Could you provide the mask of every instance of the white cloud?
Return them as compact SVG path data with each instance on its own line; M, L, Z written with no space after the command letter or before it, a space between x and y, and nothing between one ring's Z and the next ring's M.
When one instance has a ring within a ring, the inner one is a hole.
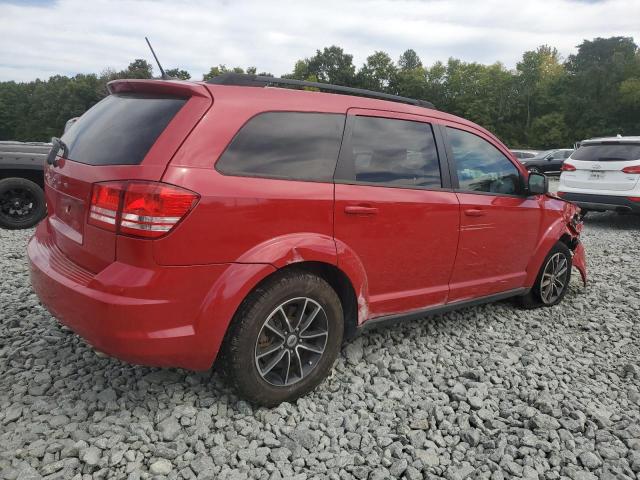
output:
M639 37L640 0L614 0L591 2L560 0L537 1L487 0L479 2L464 0L378 0L365 2L356 0L290 1L239 0L235 1L117 0L67 0L6 3L0 0L0 80L25 81L57 74L100 72L108 67L122 69L135 58L151 59L143 37L148 34L166 69L178 66L187 69L197 79L212 66L222 63L231 66L256 66L258 70L281 74L291 71L296 60L313 55L316 49L336 44L353 54L358 67L375 50L384 50L396 58L407 48L414 48L426 64L452 57L485 63L500 61L513 68L524 51L545 43L554 46L566 57L584 39L618 35Z

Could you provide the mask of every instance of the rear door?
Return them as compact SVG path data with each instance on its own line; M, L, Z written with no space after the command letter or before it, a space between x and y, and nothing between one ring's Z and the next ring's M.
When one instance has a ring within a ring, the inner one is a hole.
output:
M635 166L640 166L640 143L608 142L583 144L570 156L569 163L575 167L576 171L564 171L562 175L563 183L568 187L590 190L626 191L635 189L639 175L624 172L623 169Z
M446 302L449 278L456 254L459 223L459 208L456 196L450 189L450 183L444 153L438 145L432 124L427 117L373 110L351 109L348 114L344 138L335 178L335 237L353 250L361 260L367 275L371 317L417 309Z
M523 194L524 181L521 172L502 149L490 137L479 131L471 131L452 125L445 128L445 136L448 140L452 182L460 202L461 210L460 240L455 264L451 278L449 302L453 302L482 297L523 287L526 276L526 267L539 239L542 213L539 201L536 197L528 197Z
M116 234L87 224L88 210L93 184L97 182L138 179L156 181L161 178L167 164L184 139L211 104L212 100L206 89L198 85L175 82L143 81L119 81L110 84L111 94L86 112L61 138L68 148L67 155L59 158L55 165L47 165L45 172L48 224L52 239L60 250L76 263L96 273L115 260L116 251Z

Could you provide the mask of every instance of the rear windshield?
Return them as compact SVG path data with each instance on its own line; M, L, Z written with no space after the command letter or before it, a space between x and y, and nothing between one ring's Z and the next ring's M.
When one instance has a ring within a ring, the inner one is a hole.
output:
M172 97L137 94L114 94L107 97L86 112L62 137L69 149L67 157L71 160L92 165L129 165L140 164L147 153L171 120L185 103L187 99Z
M571 158L576 160L597 161L627 161L640 159L640 144L636 143L610 143L608 144L589 144L581 146L572 154Z

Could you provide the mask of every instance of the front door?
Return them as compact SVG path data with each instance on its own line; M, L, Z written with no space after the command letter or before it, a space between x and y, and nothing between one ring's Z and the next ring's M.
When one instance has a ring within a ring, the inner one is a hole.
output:
M369 317L408 311L445 303L448 295L448 282L454 263L458 241L459 221L459 205L456 195L451 190L443 151L438 150L432 126L428 118L383 111L352 109L349 113L335 181L335 238L353 250L363 264L367 277L369 296Z
M523 287L526 275L526 268L532 253L535 249L540 233L542 211L538 198L524 196L524 182L519 170L501 149L481 132L474 133L451 127L445 127L445 136L448 140L452 169L452 182L457 192L461 208L460 243L450 283L449 302L453 302L482 297Z

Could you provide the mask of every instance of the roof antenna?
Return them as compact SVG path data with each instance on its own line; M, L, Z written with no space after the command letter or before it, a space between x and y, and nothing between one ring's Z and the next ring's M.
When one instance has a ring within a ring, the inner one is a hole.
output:
M159 61L157 56L153 48L150 43L149 39L145 36L146 43L147 43L149 47L158 66L161 73L161 79L166 80L173 80L174 78L166 74L162 66Z

